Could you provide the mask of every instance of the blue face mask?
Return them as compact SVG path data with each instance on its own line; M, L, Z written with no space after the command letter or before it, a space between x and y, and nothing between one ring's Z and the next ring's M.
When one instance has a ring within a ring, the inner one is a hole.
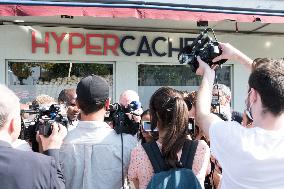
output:
M247 97L246 102L246 108L245 112L248 118L253 121L252 111L251 110L252 104L249 103L249 96L251 92L251 90L250 90Z

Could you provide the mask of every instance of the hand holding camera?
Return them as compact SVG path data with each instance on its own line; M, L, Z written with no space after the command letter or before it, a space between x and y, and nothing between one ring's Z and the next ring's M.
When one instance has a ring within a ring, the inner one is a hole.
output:
M215 67L219 65L215 65L211 67L206 63L205 63L198 55L197 60L199 64L199 66L197 70L196 69L196 74L198 75L202 75L200 76L204 75L205 72L207 72L211 75L214 75L215 73L214 69L217 68Z
M61 146L63 142L63 140L67 134L67 130L66 127L56 122L52 123L52 132L50 136L48 137L43 136L45 135L39 135L42 143L43 151L45 151L51 149L60 149Z
M137 115L129 113L125 113L128 117L129 119L137 123L140 123L141 119L141 117Z
M142 110L141 105L141 103L137 101L133 101L126 107L124 107L117 103L111 105L109 111L109 119L113 122L113 126L117 134L125 133L134 135L138 132L139 128L139 124L141 119L140 114Z
M221 65L227 61L227 59L222 58L218 60L216 59L213 63L213 59L214 59L219 56L223 53L221 47L219 46L219 42L218 42L213 30L211 28L207 28L202 32L201 33L190 45L184 47L181 51L178 56L178 59L181 64L186 64L191 66L192 71L196 73L196 72L199 67L199 62L196 57L198 57L205 62L211 67L215 65ZM209 29L210 30L211 30L214 36L215 40L212 39L208 34Z

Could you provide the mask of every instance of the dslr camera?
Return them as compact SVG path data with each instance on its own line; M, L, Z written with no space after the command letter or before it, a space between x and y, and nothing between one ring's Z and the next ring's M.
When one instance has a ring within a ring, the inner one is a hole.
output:
M222 50L221 49L214 33L213 29L209 28L208 28L199 34L199 36L189 45L184 47L180 52L178 56L178 61L179 59L180 64L184 64L189 65L194 73L195 73L199 66L199 64L197 60L197 56L198 56L211 67L214 63L215 64L221 65L227 61L226 59L221 60L213 63L212 60L216 57L222 54ZM209 29L210 30L211 30L214 36L214 41L208 34Z
M140 115L136 113L137 110L141 108L141 103L137 101L133 101L126 107L122 107L120 104L116 103L110 105L109 114L109 118L108 116L109 121L112 121L114 129L118 135L119 134L124 133L134 135L138 132L139 128L139 123L137 123L133 120L130 120L126 113L129 113L133 115L140 116Z

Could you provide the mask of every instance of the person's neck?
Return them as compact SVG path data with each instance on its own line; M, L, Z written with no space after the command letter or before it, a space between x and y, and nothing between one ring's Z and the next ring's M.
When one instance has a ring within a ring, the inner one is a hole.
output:
M278 130L283 128L284 130L284 113L280 114L279 116L275 116L271 113L269 112L265 112L267 113L263 113L259 114L255 119L254 117L253 126L255 127L259 127L266 130Z
M0 140L6 142L10 144L12 144L12 140L11 136L7 133L3 132L0 132Z
M161 129L160 125L159 127L159 122L157 125L159 134L159 137L157 141L160 143L162 143L164 138L166 134L166 130L165 129Z
M102 121L102 122L104 121L104 117L106 112L104 109L102 109L96 112L92 113L91 113L87 115L83 113L81 113L81 117L80 121Z

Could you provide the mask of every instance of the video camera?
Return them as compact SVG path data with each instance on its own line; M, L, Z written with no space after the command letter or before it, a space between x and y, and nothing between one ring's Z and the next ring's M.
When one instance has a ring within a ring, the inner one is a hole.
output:
M109 120L112 121L114 129L118 135L119 134L124 133L134 135L138 132L139 128L139 123L137 123L133 120L130 120L128 116L125 114L128 113L134 115L139 116L136 111L140 109L141 109L141 103L137 101L133 101L126 107L122 107L120 104L116 103L110 105L109 112Z
M42 135L46 136L50 136L50 135L52 131L52 123L57 122L67 127L68 123L68 120L66 116L61 113L61 106L56 104L52 104L52 105L48 107L44 106L40 107L41 106L31 106L30 105L29 110L21 110L21 114L27 113L30 114L35 114L35 116L34 120L27 120L29 121L22 119L21 122L21 130L19 138L25 140L34 139L36 134L36 131L39 131L39 134Z
M180 52L178 56L178 61L179 59L180 64L185 64L190 65L193 72L195 73L199 66L199 64L197 60L197 56L198 56L211 67L214 63L220 65L226 62L228 60L224 59L213 63L212 60L216 57L222 54L222 50L220 49L219 44L213 30L214 29L208 28L199 34L199 36L191 43L193 44L184 47ZM215 41L207 34L209 30L211 30L214 36L215 40Z

